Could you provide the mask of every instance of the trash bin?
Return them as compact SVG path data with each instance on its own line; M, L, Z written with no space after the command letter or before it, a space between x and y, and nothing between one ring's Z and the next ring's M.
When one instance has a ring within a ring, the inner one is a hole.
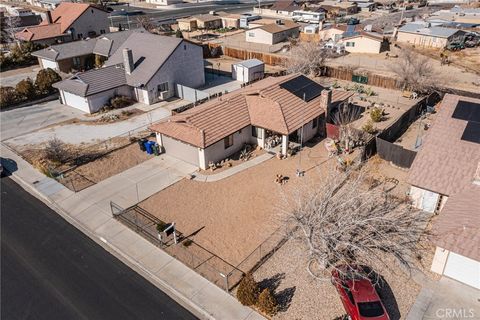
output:
M159 147L158 143L154 143L156 144L153 144L153 152L155 156L158 156L160 152L159 151Z
M145 152L146 150L145 146L145 142L147 142L147 140L145 139L140 139L139 141L138 139L138 144L141 151Z
M144 144L147 154L151 154L153 153L152 146L153 146L152 141L148 141Z

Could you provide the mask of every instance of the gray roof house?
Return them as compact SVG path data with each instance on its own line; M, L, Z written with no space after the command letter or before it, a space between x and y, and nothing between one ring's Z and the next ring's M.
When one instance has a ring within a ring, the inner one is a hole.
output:
M95 69L76 74L69 78L54 84L55 88L59 89L62 103L79 109L87 113L97 112L101 108L109 103L111 98L117 96L126 96L141 103L152 104L169 98L175 95L177 84L195 88L202 86L205 82L204 75L203 50L200 46L183 39L151 34L147 32L133 32L111 55L102 68Z
M463 36L465 33L464 31L452 28L448 28L435 26L431 26L429 22L422 22L418 23L408 23L398 29L397 40L399 42L409 43L418 46L436 48L443 48L449 43Z
M141 32L145 30L140 29L110 33L94 38L71 42L55 45L33 52L32 55L37 57L41 68L49 68L66 73L76 70L87 70L93 68L95 59L93 55L100 55L104 60L112 55L127 38L134 32Z

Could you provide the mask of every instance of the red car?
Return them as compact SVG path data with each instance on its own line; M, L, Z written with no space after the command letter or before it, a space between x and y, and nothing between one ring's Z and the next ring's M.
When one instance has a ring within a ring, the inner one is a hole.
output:
M366 279L341 279L337 270L332 270L332 282L335 286L340 296L343 305L348 315L351 320L367 320L371 319L380 320L388 320L390 319L382 302L370 280Z

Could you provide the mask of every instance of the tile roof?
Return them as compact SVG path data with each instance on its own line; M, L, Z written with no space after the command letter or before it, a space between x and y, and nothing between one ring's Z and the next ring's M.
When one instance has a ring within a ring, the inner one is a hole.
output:
M480 261L480 226L478 222L480 221L480 185L470 184L461 192L449 198L447 202L438 217L433 223L434 241L437 246L454 252L478 261Z
M120 66L111 66L102 68L90 70L86 72L76 74L70 78L56 83L52 86L58 89L66 91L80 96L85 97L104 91L122 86L127 84L124 68Z
M196 15L192 17L195 18L195 19L203 22L207 22L221 20L221 18L222 17L209 14L203 14L201 15Z
M299 29L300 25L296 23L289 20L283 20L283 24L279 24L275 23L264 25L257 28L261 29L269 33L279 33L288 30L295 29Z
M135 67L131 74L127 76L127 81L130 86L137 86L143 84L147 84L148 82L175 50L184 40L179 38L157 35L146 32L134 32L124 41L107 61L104 66L110 66L119 64L123 64L123 49L128 48L132 50Z
M452 115L459 101L468 101L476 103L480 103L480 99L475 99L449 94L447 94L440 105L438 114L433 125L428 131L423 144L416 157L410 169L408 181L410 184L427 190L449 196L453 195L472 183L480 158L480 144L472 142L461 140L462 136L468 121L452 118Z
M449 28L439 27L425 27L425 25L418 23L407 23L398 30L399 32L403 32L417 34L442 38L448 38L461 30Z
M30 41L53 38L65 34L73 23L89 8L94 8L98 10L103 10L93 5L85 3L80 3L62 2L55 10L51 11L52 23L48 23L47 20L42 21L38 26L27 28L16 34L16 37L21 40Z
M193 108L183 113L173 116L168 120L151 126L152 130L201 148L204 148L249 125L254 125L283 134L290 134L325 111L320 104L320 96L307 102L279 86L283 83L302 76L299 73L281 77L270 77L206 103L198 107ZM332 96L332 103L337 103L350 98L353 93L334 90Z

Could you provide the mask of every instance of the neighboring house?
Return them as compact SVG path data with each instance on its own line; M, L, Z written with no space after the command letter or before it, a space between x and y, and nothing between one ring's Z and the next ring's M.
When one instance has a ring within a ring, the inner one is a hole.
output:
M226 12L217 12L217 15L221 18L222 22L222 27L231 29L233 28L237 29L240 28L240 19L241 15L228 13Z
M94 38L85 40L70 42L53 46L33 52L32 55L37 57L41 68L49 68L66 73L70 73L74 70L78 71L82 71L90 69L94 67L95 59L95 55L100 55L104 61L113 54L124 41L134 32L139 32L144 29L133 30L110 33Z
M453 8L449 9L440 10L436 12L432 13L432 15L439 19L444 19L453 22L471 24L480 24L480 8L476 8L468 7L463 8L458 6L454 6Z
M296 22L316 23L320 23L320 22L325 20L326 12L324 9L320 8L315 8L309 11L295 10L292 15L292 19Z
M193 31L197 29L197 20L193 17L188 17L190 18L185 18L177 19L178 29L182 31Z
M201 15L197 15L192 18L196 19L197 28L200 29L217 29L222 27L222 18L219 16L208 14L205 14Z
M11 27L16 31L20 28L37 25L42 21L41 16L36 14L28 15L22 15L18 16L7 15L6 16L4 12L0 12L0 25L2 30L5 30Z
M240 28L245 28L243 29L249 28L251 23L255 21L262 20L262 17L258 15L247 13L240 16L240 22L239 20L240 26Z
M224 159L244 148L245 143L255 144L263 148L267 147L267 141L274 136L281 137L282 143L277 147L279 152L286 156L291 143L296 145L306 142L318 134L325 134L325 111L332 106L347 102L353 93L342 91L328 90L317 83L300 74L287 75L289 76L267 78L169 118L165 121L153 125L149 128L156 132L158 142L163 148L167 154L197 166L202 169L207 169L210 163L215 163ZM308 91L306 96L303 91Z
M277 22L272 24L265 25L257 28L247 30L245 34L246 34L246 41L249 42L259 43L272 45L289 39L290 38L295 38L299 36L299 26L298 24L288 20L277 20Z
M358 9L362 12L370 12L375 10L376 6L376 4L371 2L368 2L364 3L357 3L357 5Z
M439 216L434 220L433 229L435 236L434 240L437 247L432 264L432 271L439 273L474 287L480 290L480 229L479 225L480 213L480 100L456 95L446 94L438 110L438 116L429 131L410 169L408 181L411 185L410 196L415 207L428 212L436 212Z
M54 84L55 88L59 89L62 103L79 109L88 113L96 112L105 105L112 97L120 95L130 97L135 100L149 105L169 98L175 95L175 85L179 84L194 88L201 86L205 83L204 73L203 52L202 47L183 39L152 34L145 32L133 32L118 48L110 57L102 68L76 74L70 78Z
M356 2L346 2L328 1L324 1L320 3L320 7L326 11L327 12L327 16L328 18L332 18L352 15L357 13L358 11L358 7Z
M250 60L241 61L232 65L232 78L238 81L245 82L249 82L264 78L264 70L265 64L261 61L257 59L248 59Z
M150 3L156 5L160 5L164 6L169 5L181 3L184 1L180 0L146 0L146 3Z
M293 12L297 10L302 10L308 7L308 3L317 2L319 1L313 1L291 0L277 0L271 7L267 8L254 8L254 12L262 15L274 17L289 17L293 16Z
M53 10L60 5L63 1L64 0L27 0L27 4L28 3L34 6L50 10Z
M379 34L374 32L366 32L363 25L340 25L336 26L329 26L331 27L319 31L320 39L322 41L329 41L338 44L342 44L347 52L354 53L380 53L385 50L388 49L389 45L388 41Z
M420 47L443 48L453 41L463 36L465 32L457 29L440 27L431 27L429 23L407 23L398 30L396 42L408 43Z
M261 27L266 25L275 24L277 20L273 19L263 19L263 18L261 19L248 21L245 28L251 29Z
M26 28L16 34L16 38L23 41L31 41L35 43L46 45L61 42L66 42L91 37L109 32L109 24L107 16L107 12L93 5L84 3L76 3L62 2L55 10L47 12L47 18L38 26Z

